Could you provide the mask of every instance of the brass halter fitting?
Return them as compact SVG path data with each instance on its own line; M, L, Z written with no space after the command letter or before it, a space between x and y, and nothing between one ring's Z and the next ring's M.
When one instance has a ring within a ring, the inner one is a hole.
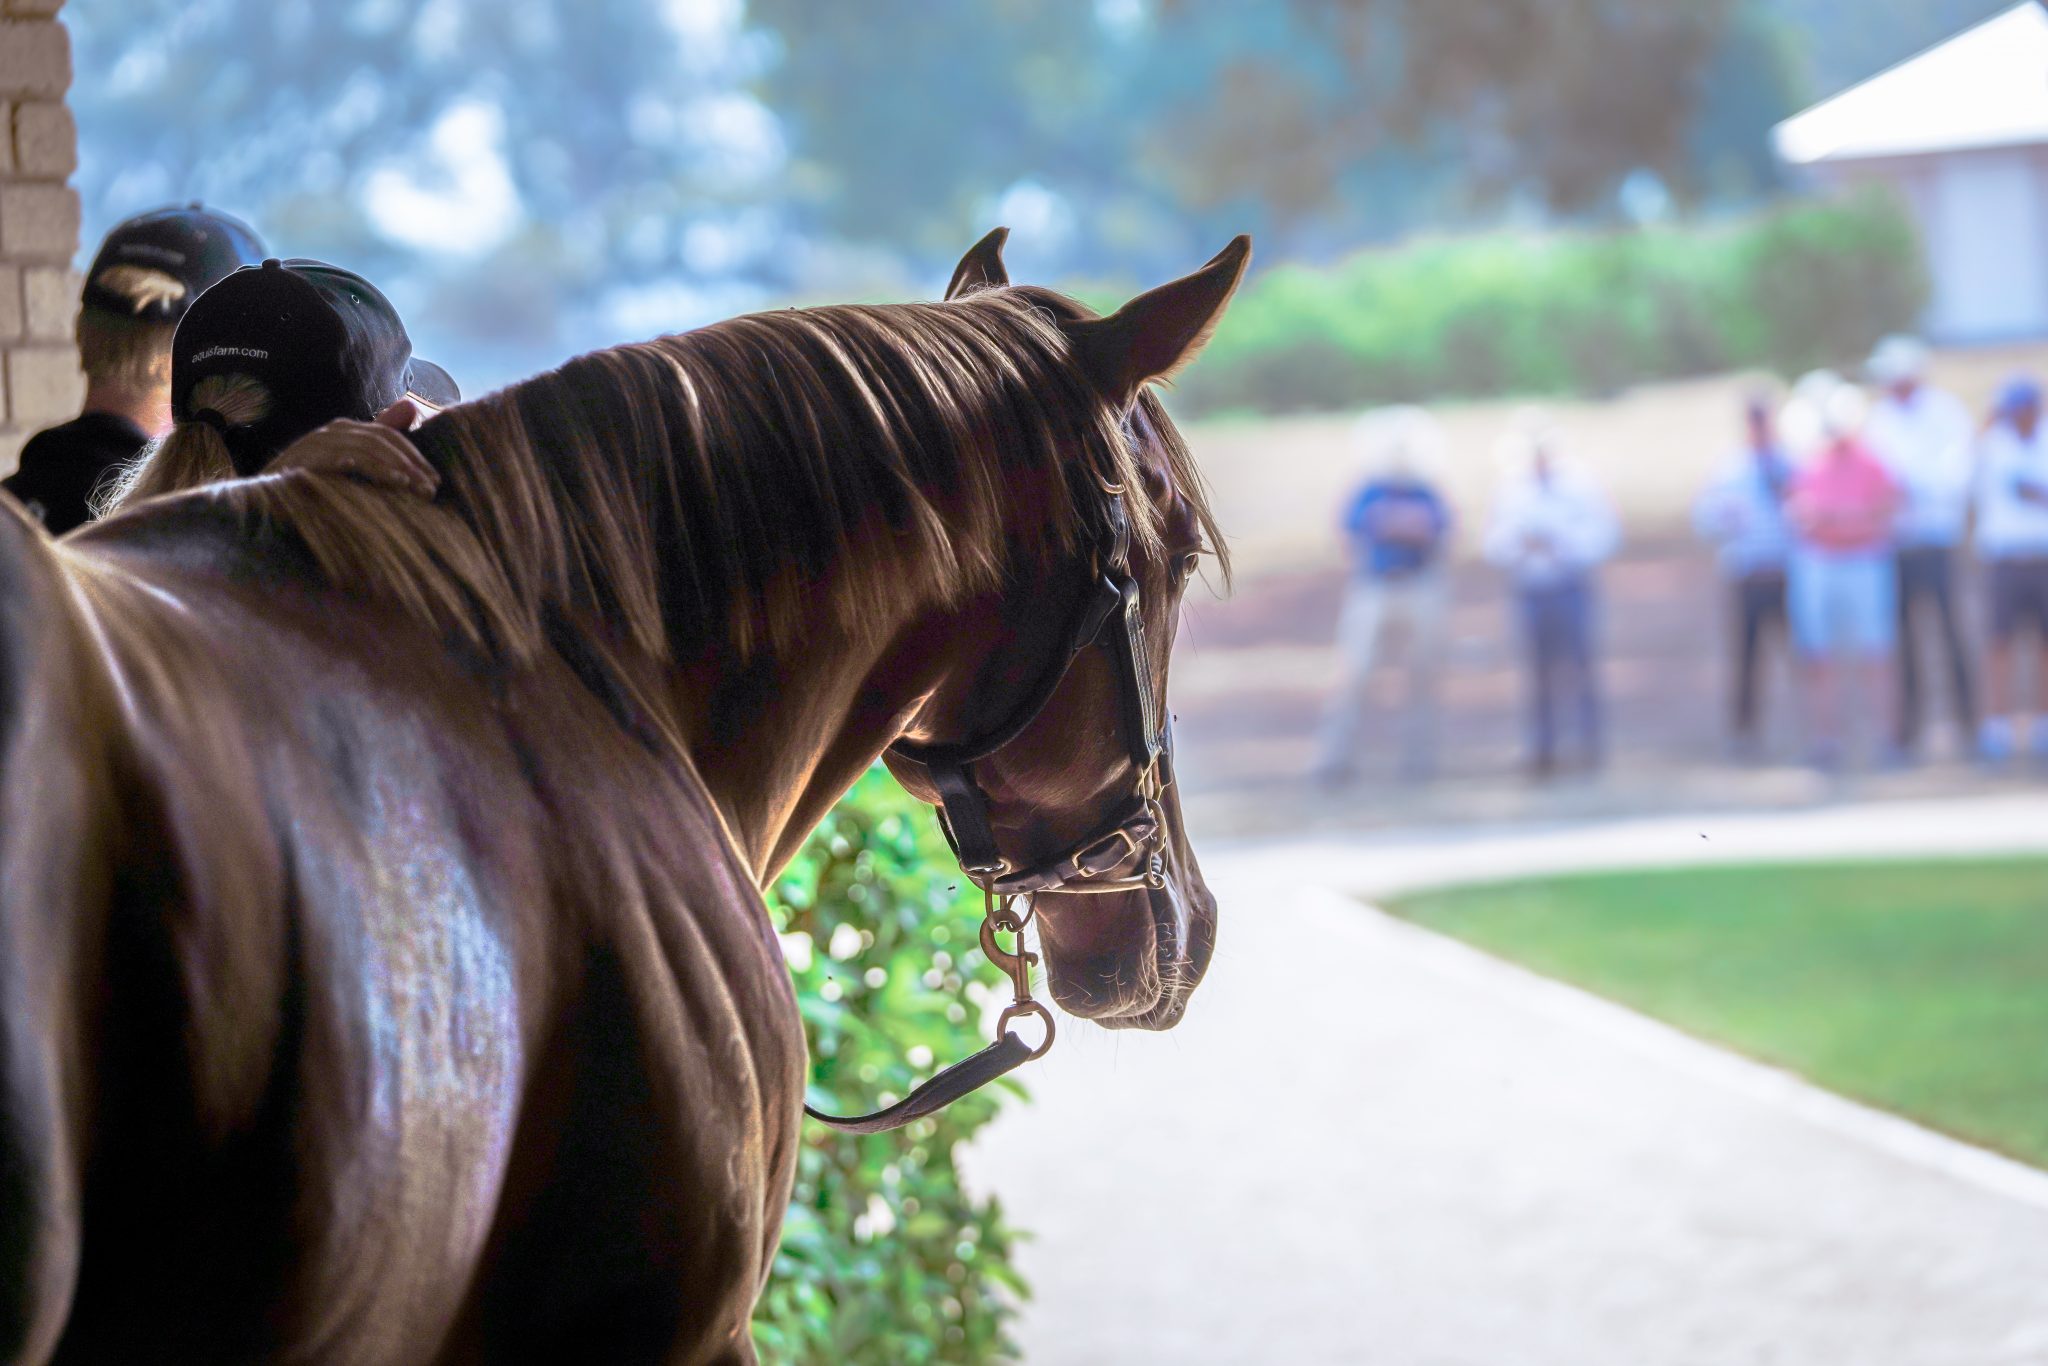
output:
M1055 1031L1054 1019L1046 1006L1032 997L1031 970L1039 961L1039 955L1025 950L1023 933L1033 914L1029 909L1021 920L1012 909L1016 899L985 891L985 915L980 927L980 946L985 956L1009 977L1013 992L1013 1003L1004 1009L998 1020L996 1034L999 1039L1007 1032L1011 1020L1023 1015L1035 1015L1042 1021L1045 1032L1043 1040L1030 1054L1032 1060L1042 1056L1052 1047ZM999 932L1014 935L1014 951L1001 948L995 937Z

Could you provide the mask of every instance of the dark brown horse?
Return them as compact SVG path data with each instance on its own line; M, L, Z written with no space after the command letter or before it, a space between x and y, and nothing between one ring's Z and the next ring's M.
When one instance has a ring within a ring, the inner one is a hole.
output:
M414 435L444 478L435 504L303 472L155 501L60 544L0 507L0 1361L673 1362L751 1360L747 1318L770 1261L793 1167L806 1068L791 992L759 893L831 803L891 744L983 737L1071 657L1036 718L972 770L1004 868L1045 865L1115 821L1140 782L1110 651L1074 650L1069 636L1110 555L1143 593L1136 647L1149 706L1161 699L1179 592L1212 531L1187 454L1146 386L1192 358L1243 272L1247 245L1099 320L1059 295L1005 284L995 237L968 255L944 304L776 312L602 353L443 415ZM1215 916L1165 789L1162 876L1107 896L1043 895L1037 912L1055 997L1104 1023L1162 1028L1176 1021L1209 956ZM933 773L905 757L898 775L931 800Z

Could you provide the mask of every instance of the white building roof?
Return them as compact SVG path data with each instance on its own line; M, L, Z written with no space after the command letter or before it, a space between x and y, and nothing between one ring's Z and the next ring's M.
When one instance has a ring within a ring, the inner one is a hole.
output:
M1781 158L1792 165L2048 142L2048 5L2026 1L1820 103L1778 125L1773 135Z

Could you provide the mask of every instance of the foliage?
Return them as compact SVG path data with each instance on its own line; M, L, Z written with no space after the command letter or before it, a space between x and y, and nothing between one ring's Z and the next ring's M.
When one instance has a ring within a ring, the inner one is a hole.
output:
M2048 1164L2048 861L2032 858L1633 871L1448 889L1397 899L1393 909L1408 918L1615 999L1692 1032L1796 1071L1829 1088L2046 1167Z
M1009 1260L1016 1237L996 1201L963 1190L955 1150L998 1113L1004 1094L991 1087L895 1134L841 1135L806 1120L795 1188L774 1270L755 1317L755 1340L767 1362L895 1366L932 1362L967 1366L1016 1356L1006 1332L1016 1298L1028 1292ZM878 767L829 815L776 886L771 905L795 981L812 1064L809 1102L829 1112L854 1113L900 1097L933 1069L982 1048L978 1019L993 973L977 946L980 895L960 877L927 809L904 795Z
M1805 85L1814 96L1825 96L1876 73L2011 7L2011 0L1890 0L1875 6L1868 0L1768 0L1768 8L1786 29L1807 37L1800 56L1809 73Z
M1293 0L1289 7L1299 33L1339 59L1336 81L1303 80L1287 68L1300 60L1292 49L1260 79L1256 56L1235 62L1214 106L1218 128L1226 129L1285 110L1290 138L1268 140L1232 172L1251 184L1266 184L1272 171L1282 178L1266 190L1267 197L1324 199L1362 149L1417 142L1435 132L1456 141L1472 191L1487 197L1521 192L1563 209L1593 206L1633 169L1648 168L1672 177L1682 170L1686 139L1709 65L1720 46L1735 0L1701 0L1678 6L1663 0ZM1228 0L1173 0L1173 10L1212 12ZM1324 174L1301 175L1311 162Z
M427 352L455 366L468 389L483 371L533 368L584 348L689 322L659 316L649 302L700 262L774 167L772 117L745 95L762 46L716 5L653 5L626 0L345 0L98 0L65 8L79 74L70 98L79 120L86 248L122 214L198 197L248 218L280 256L315 255L361 269L393 295ZM613 297L629 281L639 297L631 308ZM726 269L749 266L750 238Z
M1268 271L1241 294L1180 394L1185 411L1338 409L1376 403L1509 394L1606 394L1635 382L1756 366L1788 373L1859 358L1883 333L1911 326L1925 299L1918 244L1906 217L1889 198L1867 197L1794 205L1734 223L1585 234L1501 234L1430 240L1399 250L1358 254L1326 270L1287 265Z
M1244 231L1258 236L1262 261L1313 259L1424 229L1464 230L1531 213L1612 222L1629 178L1665 185L1685 204L1749 204L1775 186L1767 129L1806 96L1867 73L1836 60L1850 48L1892 58L1943 35L1985 0L1699 0L1285 0L979 0L943 6L896 0L849 6L773 0L77 0L62 15L73 36L86 247L126 213L195 197L247 216L282 254L325 256L366 272L390 292L423 346L474 391L555 362L576 350L689 326L781 299L901 298L935 287L966 243L1007 220L1020 278L1157 281Z
M870 0L860 5L820 5L808 0L750 0L748 18L780 35L779 58L759 83L762 96L787 128L793 150L789 184L808 223L859 241L914 251L935 265L947 265L990 225L984 220L1004 191L1015 184L1057 176L1112 191L1123 149L1103 134L1102 119L1118 120L1113 105L1130 97L1112 85L1091 0L1050 0L934 5L922 0Z

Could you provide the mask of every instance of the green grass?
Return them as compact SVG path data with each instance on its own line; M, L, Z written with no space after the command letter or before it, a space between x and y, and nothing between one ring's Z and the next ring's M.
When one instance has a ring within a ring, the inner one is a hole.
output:
M1450 889L1398 899L1391 910L1414 922L1621 1002L1700 1036L1797 1072L1824 1087L2048 1168L2048 859L1760 866L1612 873Z

